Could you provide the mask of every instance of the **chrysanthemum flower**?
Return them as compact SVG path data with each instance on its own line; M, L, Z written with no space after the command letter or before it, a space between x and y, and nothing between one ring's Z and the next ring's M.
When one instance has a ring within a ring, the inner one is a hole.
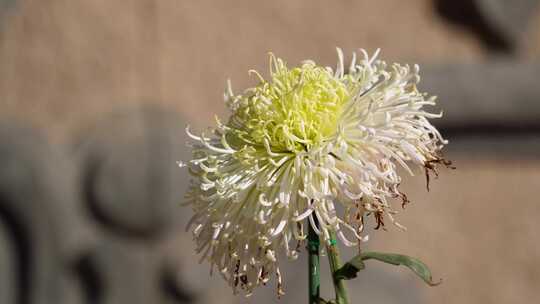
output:
M442 116L426 112L422 107L435 105L435 98L417 90L419 67L395 64L388 65L363 51L363 57L358 63L354 53L349 68L345 70L342 52L338 49L339 60L336 71L305 60L300 67L290 68L280 59L270 56L270 79L266 80L253 70L260 83L238 95L233 94L230 84L224 98L232 114L227 123L217 122L217 127L197 136L186 130L194 141L190 171L193 177L187 201L195 212L191 223L201 260L207 259L224 276L235 291L240 287L250 294L255 287L266 283L273 274L277 275L279 293L282 279L279 267L280 252L296 259L302 241L306 239L309 224L323 241L329 242L335 233L346 246L353 246L366 237L362 235L364 217L372 214L379 228L386 218L395 223L389 199L399 198L404 203L407 197L398 190L401 179L396 170L399 165L412 175L412 166L434 171L436 163L444 162L438 153L446 142L428 119Z

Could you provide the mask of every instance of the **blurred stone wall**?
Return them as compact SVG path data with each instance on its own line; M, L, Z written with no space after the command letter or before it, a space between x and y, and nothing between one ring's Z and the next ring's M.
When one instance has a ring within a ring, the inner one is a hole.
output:
M349 53L357 48L382 49L382 59L422 64L422 89L438 96L446 117L436 122L450 141L448 157L455 160L458 170L443 172L427 194L421 171L403 184L413 203L397 217L409 229L405 233L394 230L372 232L368 249L403 253L419 257L431 265L436 278L443 278L443 284L433 289L423 285L408 272L370 263L359 279L348 283L354 299L379 303L515 303L539 301L540 267L534 262L540 258L540 248L534 235L540 228L537 188L540 184L540 10L536 1L475 0L353 1L222 1L132 0L127 1L0 0L0 277L0 303L276 303L274 285L259 291L250 299L232 295L220 277L209 277L207 264L198 265L189 233L183 231L191 211L179 206L187 180L186 174L175 166L175 161L190 157L184 146L183 126L188 122L199 129L212 123L214 114L226 116L221 96L227 77L238 90L254 82L246 73L250 68L266 71L268 50L294 64L307 57L327 65L335 65L335 45ZM307 278L305 257L286 265L284 303L305 302ZM330 281L324 282L323 294L331 295Z

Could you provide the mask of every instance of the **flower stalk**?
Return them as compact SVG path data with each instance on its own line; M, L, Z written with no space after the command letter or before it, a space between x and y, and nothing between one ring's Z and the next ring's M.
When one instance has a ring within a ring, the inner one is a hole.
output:
M341 261L339 253L339 249L336 240L336 236L334 232L331 232L331 236L330 243L326 246L328 258L329 259L330 269L334 286L336 299L336 304L349 304L348 298L347 291L344 280L340 278L335 275L336 271L341 268Z
M319 237L310 225L308 236L308 258L309 296L309 304L318 304L320 297L320 265L319 254L320 242Z

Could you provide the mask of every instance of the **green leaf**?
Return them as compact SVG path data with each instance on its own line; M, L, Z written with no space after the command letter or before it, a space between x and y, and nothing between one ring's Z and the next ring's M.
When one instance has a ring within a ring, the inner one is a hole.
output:
M401 265L408 267L410 269L430 286L434 286L439 285L442 281L436 282L433 281L431 273L428 267L418 259L404 255L398 254L375 252L364 252L354 257L341 268L337 270L334 275L338 278L347 280L357 277L357 272L365 268L364 261L366 260L373 259L390 264L398 266Z

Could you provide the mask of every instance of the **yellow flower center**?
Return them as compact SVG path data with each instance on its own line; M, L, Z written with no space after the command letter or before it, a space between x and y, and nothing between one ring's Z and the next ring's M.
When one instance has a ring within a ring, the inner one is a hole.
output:
M295 153L308 150L319 145L326 139L336 133L336 125L342 108L349 99L350 94L345 84L330 71L311 62L305 62L302 66L291 69L287 68L283 61L271 56L271 81L266 81L261 78L261 83L238 98L238 106L235 110L228 125L232 132L228 138L234 143L241 139L244 143L248 142L256 146L264 146L266 140L273 152L291 152Z

